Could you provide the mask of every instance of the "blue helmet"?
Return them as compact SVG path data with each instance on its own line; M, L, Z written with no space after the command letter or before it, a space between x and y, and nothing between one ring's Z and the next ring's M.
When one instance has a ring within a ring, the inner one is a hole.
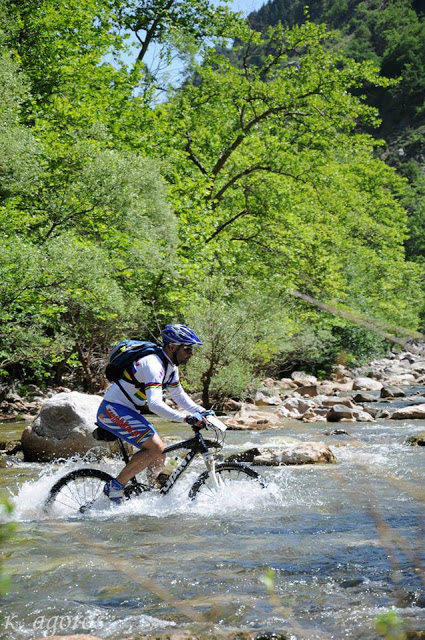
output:
M170 343L175 343L183 345L202 345L203 343L197 336L192 329L185 325L181 324L169 324L161 331L161 335L164 345Z

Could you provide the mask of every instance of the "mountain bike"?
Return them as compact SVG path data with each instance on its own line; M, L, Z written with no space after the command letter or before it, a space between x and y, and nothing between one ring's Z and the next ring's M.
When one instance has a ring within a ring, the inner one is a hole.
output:
M167 446L164 450L165 455L179 451L187 451L177 464L171 473L154 486L142 483L134 476L124 489L125 498L129 499L147 492L155 492L163 496L169 492L197 456L202 456L206 469L197 479L190 489L188 497L192 500L201 495L214 496L223 488L230 489L247 481L255 482L261 487L265 487L266 483L259 473L244 463L234 462L216 462L215 455L216 451L222 449L224 445L226 425L215 416L208 416L201 427L193 426L194 435L189 439ZM45 502L44 509L46 513L52 513L57 507L63 515L71 516L87 512L103 494L103 485L114 477L102 470L94 468L82 468L70 472L61 478L53 485ZM129 456L122 440L110 432L99 427L92 434L98 440L117 441L124 462L128 464ZM161 473L157 478L161 479Z

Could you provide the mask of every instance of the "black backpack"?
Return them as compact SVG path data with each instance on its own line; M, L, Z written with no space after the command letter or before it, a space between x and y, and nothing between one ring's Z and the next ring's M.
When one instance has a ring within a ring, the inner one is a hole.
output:
M105 370L105 375L110 382L118 382L122 379L125 371L130 377L132 382L136 387L140 387L141 383L136 380L132 371L131 363L148 355L155 354L159 356L163 363L165 372L166 372L168 362L161 346L148 341L131 340L127 339L120 342L112 347L109 356L108 363Z

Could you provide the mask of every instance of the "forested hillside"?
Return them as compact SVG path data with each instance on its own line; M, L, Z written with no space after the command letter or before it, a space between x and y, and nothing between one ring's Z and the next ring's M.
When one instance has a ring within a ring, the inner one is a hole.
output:
M287 28L278 24L261 33L229 10L212 6L207 0L150 0L140 5L133 0L0 0L0 74L2 81L0 132L0 366L3 384L70 381L92 391L101 387L103 360L111 342L124 336L153 337L163 322L184 321L194 326L206 344L188 375L188 382L210 399L247 390L256 374L288 371L300 363L320 373L336 363L368 358L385 343L368 326L402 336L396 325L411 332L419 328L423 301L421 265L405 258L409 219L413 225L412 190L385 160L390 151L376 143L377 111L362 96L397 91L366 56L350 60L325 27L309 22ZM169 85L150 54L158 45L163 66L176 54L185 62L185 82ZM318 310L291 294L294 289L354 315L357 321ZM418 258L420 241L416 238L408 256Z
M348 56L358 60L372 60L386 77L396 81L388 87L366 86L364 91L368 103L378 108L382 123L371 133L376 137L383 137L388 144L378 152L384 160L397 168L398 172L409 180L411 188L405 198L404 203L409 213L409 237L405 243L408 257L422 263L425 259L425 5L419 0L374 0L370 2L338 0L316 0L306 3L302 0L270 0L258 11L249 15L249 22L253 28L265 31L270 25L283 24L290 27L304 23L307 15L303 5L308 4L308 17L316 23L325 23L329 29L340 30L336 45Z

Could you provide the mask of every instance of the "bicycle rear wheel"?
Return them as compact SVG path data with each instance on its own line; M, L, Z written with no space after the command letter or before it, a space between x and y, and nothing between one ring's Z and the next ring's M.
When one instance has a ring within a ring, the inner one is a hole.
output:
M57 481L51 489L44 506L45 512L50 513L57 510L62 515L69 516L81 514L87 511L102 494L104 484L114 477L109 474L101 470L88 468L72 471Z
M224 487L234 488L244 482L256 482L260 486L264 488L266 486L266 482L258 472L251 468L241 463L224 463L216 465L215 470L215 474L217 478L218 486L218 490ZM209 472L205 471L196 481L191 488L189 494L189 498L192 499L200 495L213 496L217 495L217 488Z

